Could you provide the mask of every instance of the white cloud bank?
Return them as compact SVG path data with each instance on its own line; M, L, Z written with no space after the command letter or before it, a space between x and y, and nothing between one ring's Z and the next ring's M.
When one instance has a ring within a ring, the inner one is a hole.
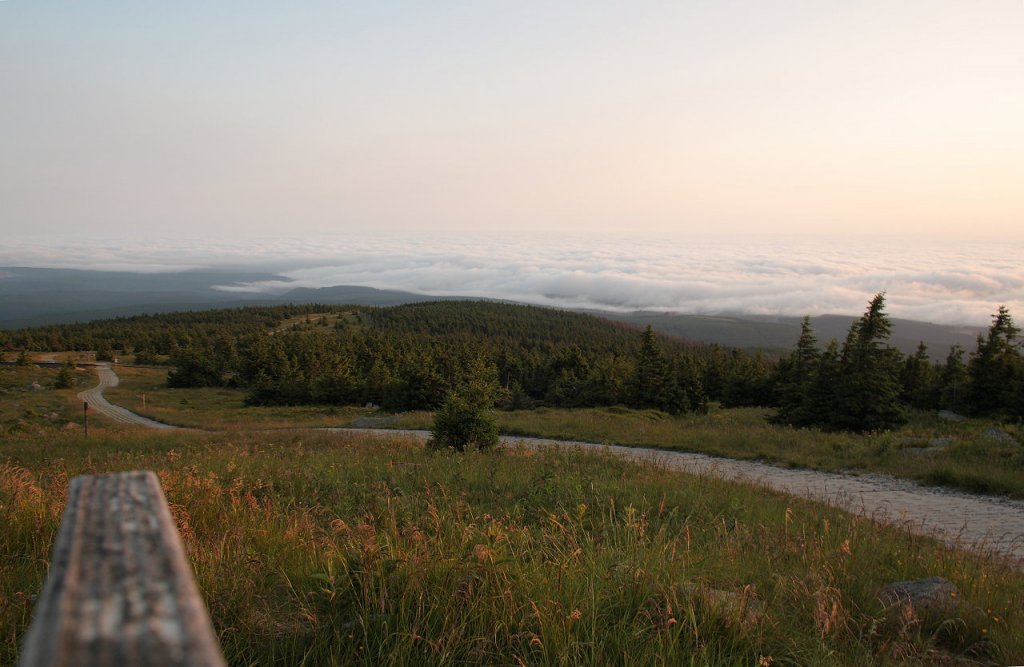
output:
M892 316L952 324L986 324L998 305L1005 304L1024 321L1024 248L1020 244L934 245L904 244L883 246L862 242L743 242L610 238L591 240L557 238L520 240L373 237L359 241L288 241L189 243L180 241L110 246L48 246L24 244L0 251L0 265L47 266L121 270L175 270L190 266L266 267L277 271L283 280L218 286L227 291L279 294L296 287L358 285L410 291L440 296L455 295L499 298L553 306L615 310L651 310L701 314L816 315L826 313L859 314L875 292L886 290Z

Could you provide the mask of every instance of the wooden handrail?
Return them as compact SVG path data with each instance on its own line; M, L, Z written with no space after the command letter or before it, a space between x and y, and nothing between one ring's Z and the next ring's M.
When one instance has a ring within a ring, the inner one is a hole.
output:
M68 501L56 540L50 571L35 608L33 621L25 639L20 659L21 667L63 666L102 667L126 667L143 664L158 667L224 667L225 662L158 479L152 472L132 472L73 478Z

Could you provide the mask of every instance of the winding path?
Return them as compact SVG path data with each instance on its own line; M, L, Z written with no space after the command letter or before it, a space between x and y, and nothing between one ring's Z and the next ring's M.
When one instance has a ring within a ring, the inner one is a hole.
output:
M514 436L501 436L502 445L534 448L554 446L608 452L630 460L703 476L753 483L773 490L822 502L884 523L899 526L913 533L932 536L959 547L1007 556L1024 570L1024 502L920 486L911 481L878 474L841 474L802 469L788 469L758 462L734 460L693 453ZM109 365L97 365L99 385L78 395L99 412L119 422L166 430L179 428L151 420L109 403L102 395L104 388L118 385L117 375ZM378 437L406 436L425 440L430 436L428 431L343 428L330 428L322 430L366 434Z
M123 424L144 426L155 429L168 430L176 430L178 427L146 418L107 401L103 394L104 390L109 387L116 387L119 383L119 378L109 364L99 363L94 365L97 371L99 382L95 387L83 391L78 394L79 398L87 403L90 409L116 422Z

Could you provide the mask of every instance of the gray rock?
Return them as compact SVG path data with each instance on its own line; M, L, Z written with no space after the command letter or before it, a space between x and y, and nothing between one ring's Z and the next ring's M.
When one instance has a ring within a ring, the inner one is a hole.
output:
M947 410L940 410L937 415L942 419L949 421L956 422L964 421L967 418L963 416L951 411Z
M943 449L947 448L952 445L956 440L951 437L947 436L945 437L940 437L932 438L929 442L930 448L937 449Z
M887 585L879 594L879 599L888 609L907 613L918 619L946 619L954 614L960 602L960 595L956 586L951 582L941 577L931 577L926 579L897 582Z
M993 427L989 427L984 433L984 437L988 440L1000 443L1001 444L1016 444L1016 439L1008 433L1000 429Z
M759 623L764 616L765 606L756 593L753 586L746 586L739 592L722 590L691 583L685 583L680 586L680 590L683 594L696 600L700 607L707 613L724 621L728 624L746 630Z

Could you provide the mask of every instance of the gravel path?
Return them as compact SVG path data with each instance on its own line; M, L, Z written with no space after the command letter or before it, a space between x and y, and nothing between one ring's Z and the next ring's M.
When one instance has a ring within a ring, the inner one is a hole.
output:
M109 387L116 387L119 383L119 378L109 364L100 363L95 365L97 371L99 382L95 387L81 392L77 396L88 403L90 410L123 424L138 425L161 430L174 430L178 427L158 422L136 414L122 407L109 403L103 395L103 391Z
M544 447L553 446L610 452L631 460L704 476L748 482L778 491L818 501L885 523L900 526L911 532L933 536L953 545L974 550L1004 554L1024 569L1024 502L920 486L911 481L878 474L851 475L800 469L788 469L758 462L733 460L700 454L635 447L601 445L592 443L513 436L501 436L504 446ZM97 364L99 385L78 395L96 411L118 422L165 430L179 428L146 418L108 402L102 395L105 388L118 385L118 376L108 364ZM411 430L347 429L328 428L322 430L368 434L380 437L405 436L426 440L430 432Z

